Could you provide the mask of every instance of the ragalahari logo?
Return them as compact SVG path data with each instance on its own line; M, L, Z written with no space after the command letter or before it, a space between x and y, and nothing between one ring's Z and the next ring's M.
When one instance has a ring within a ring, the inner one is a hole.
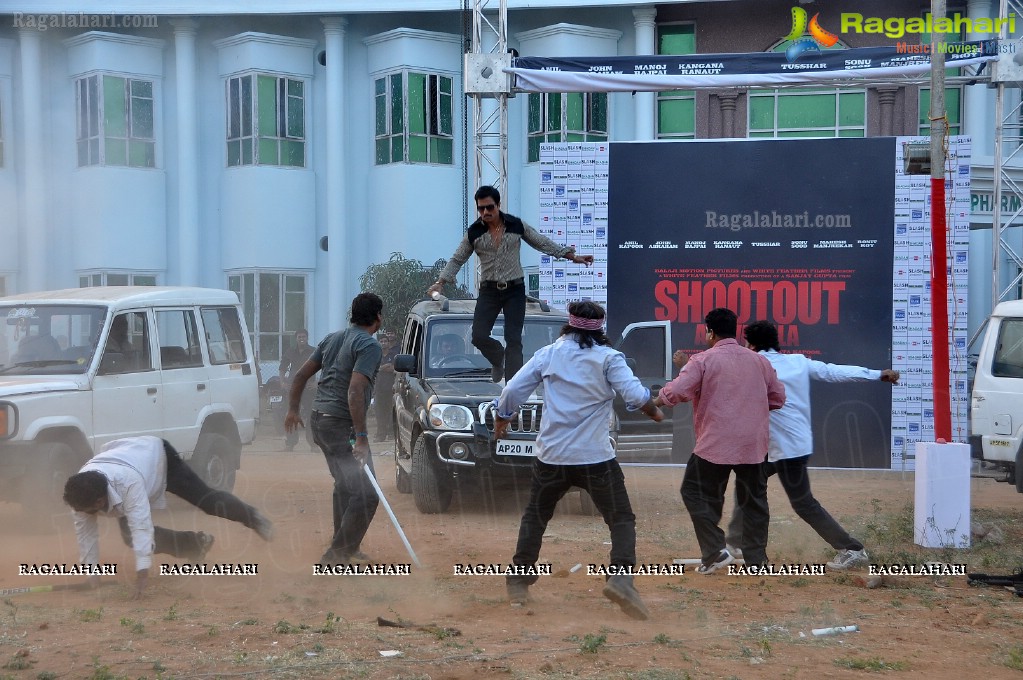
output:
M792 31L783 39L793 41L785 52L788 62L794 62L805 53L810 52L820 53L822 48L830 48L838 42L839 38L821 27L818 20L819 13L807 22L807 13L802 7L792 7ZM809 30L810 37L803 36Z

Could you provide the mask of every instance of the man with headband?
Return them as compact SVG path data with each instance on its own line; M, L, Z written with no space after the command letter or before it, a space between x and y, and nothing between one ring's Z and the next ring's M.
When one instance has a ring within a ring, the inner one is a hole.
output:
M556 342L540 349L508 383L497 402L496 438L503 438L516 411L542 383L544 388L544 404L533 471L530 499L522 517L513 564L526 570L535 566L541 547L543 535L559 500L575 485L588 493L610 530L611 544L608 572L614 573L607 580L602 593L632 618L644 620L650 615L628 573L635 565L635 521L623 475L609 437L613 398L617 390L630 410L639 410L658 423L664 415L653 403L649 390L634 376L623 355L612 348L603 328L605 314L602 306L589 300L569 304L569 321ZM528 587L538 579L537 575L508 575L506 585L510 602L520 604L528 600Z
M438 278L427 292L430 296L441 291L445 283L454 282L459 270L474 252L479 257L481 272L480 288L474 312L471 342L491 364L493 382L499 382L503 377L510 380L522 366L523 356L521 335L525 316L525 293L524 274L519 260L522 240L537 250L553 257L562 258L589 266L595 261L592 255L577 256L573 247L559 245L539 233L519 218L500 211L500 193L493 186L482 186L475 193L476 205L480 218L473 223ZM497 316L503 311L505 348L491 335Z

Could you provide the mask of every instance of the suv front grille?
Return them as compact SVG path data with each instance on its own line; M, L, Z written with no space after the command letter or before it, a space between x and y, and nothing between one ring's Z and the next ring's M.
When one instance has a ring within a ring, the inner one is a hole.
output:
M512 419L509 428L509 432L535 434L539 432L542 408L542 404L526 404L520 407L516 418ZM491 402L485 402L479 406L480 421L485 424L490 431L494 431L495 410Z

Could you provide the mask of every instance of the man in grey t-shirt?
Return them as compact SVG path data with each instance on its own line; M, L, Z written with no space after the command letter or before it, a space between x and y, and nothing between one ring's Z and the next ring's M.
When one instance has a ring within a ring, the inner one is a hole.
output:
M335 482L333 494L333 540L320 560L320 564L335 564L369 560L359 549L379 502L371 483L362 472L363 464L372 467L367 430L367 413L382 355L381 345L372 337L381 325L383 304L380 297L372 293L360 293L352 302L349 327L325 337L294 378L289 395L289 409L284 425L289 432L304 425L298 411L305 382L317 371L321 373L310 422L315 442L323 451L331 474Z

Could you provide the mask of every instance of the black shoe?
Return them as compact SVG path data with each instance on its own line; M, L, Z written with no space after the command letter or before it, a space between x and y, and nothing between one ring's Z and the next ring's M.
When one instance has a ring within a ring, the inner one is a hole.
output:
M197 540L196 563L203 563L207 554L214 542L214 536L205 532L201 531L197 533Z
M493 382L498 383L503 379L504 375L504 362L503 358L498 364L492 366L492 378Z
M514 580L510 579L506 581L506 588L509 601L512 605L522 605L526 603L530 600L528 591L529 585L520 580Z
M253 525L251 528L264 540L268 542L273 540L274 528L272 521L257 510L253 514Z
M609 578L602 591L603 595L618 605L625 614L634 619L646 621L649 617L649 612L634 585L632 576L617 574Z

